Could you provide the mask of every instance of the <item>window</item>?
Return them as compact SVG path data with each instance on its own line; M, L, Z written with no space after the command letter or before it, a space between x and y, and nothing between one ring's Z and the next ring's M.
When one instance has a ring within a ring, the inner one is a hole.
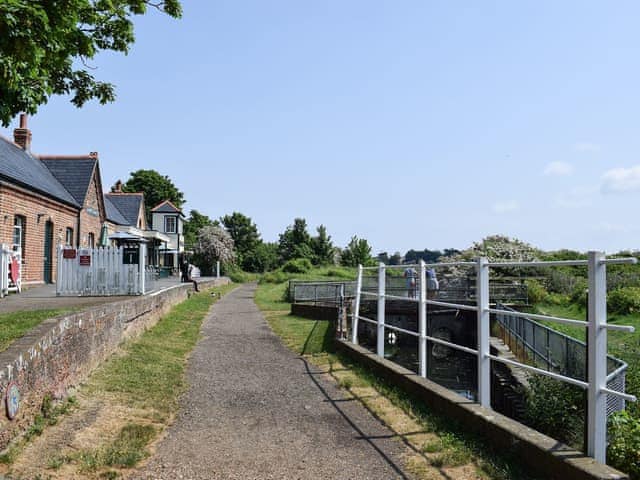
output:
M87 238L87 243L89 248L94 248L95 246L95 241L94 234L92 233L88 233Z
M176 224L176 217L171 216L167 216L166 218L165 216L165 232L168 233L177 233Z
M67 227L66 230L66 237L65 242L66 246L73 246L73 228Z
M19 252L24 260L26 243L25 241L26 227L26 217L17 214L14 218L13 241L13 250Z

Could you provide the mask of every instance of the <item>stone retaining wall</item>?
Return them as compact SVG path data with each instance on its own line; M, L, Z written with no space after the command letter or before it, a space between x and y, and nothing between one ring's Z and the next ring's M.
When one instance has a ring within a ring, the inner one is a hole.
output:
M46 320L0 354L0 396L2 413L0 413L0 449L5 448L12 438L31 424L35 416L40 410L44 396L49 394L58 399L64 398L69 390L87 377L91 371L112 354L123 340L136 336L152 326L176 304L186 299L192 284L182 284L156 293L98 306L76 313ZM19 411L15 419L9 420L6 414L6 393L9 382L16 382L21 395ZM204 288L228 283L227 278L200 282L200 286Z

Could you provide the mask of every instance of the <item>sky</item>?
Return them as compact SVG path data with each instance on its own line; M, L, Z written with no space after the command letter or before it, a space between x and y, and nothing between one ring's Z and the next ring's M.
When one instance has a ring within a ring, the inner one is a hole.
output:
M640 3L633 1L417 1L183 0L184 16L179 21L155 12L136 18L136 42L128 55L102 54L93 60L95 77L117 84L117 101L104 107L93 102L78 110L64 97L55 97L29 120L35 153L78 154L99 151L104 189L137 169L154 169L170 177L186 196L185 212L195 209L214 218L236 211L252 217L265 241L273 241L297 217L305 217L312 233L323 223L337 246L344 247L353 235L369 240L375 253L425 249L464 248L490 234L505 234L544 249L605 250L640 249L640 32ZM0 132L8 137L16 123Z

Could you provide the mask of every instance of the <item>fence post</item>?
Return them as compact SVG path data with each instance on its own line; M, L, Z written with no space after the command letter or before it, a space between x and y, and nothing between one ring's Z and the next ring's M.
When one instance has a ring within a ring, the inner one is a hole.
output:
M145 269L146 259L146 243L140 243L139 248L139 286L140 294L145 295L146 281Z
M476 283L477 315L478 372L478 401L484 407L490 408L491 403L490 394L490 360L488 356L490 353L489 341L490 329L489 298L489 272L488 261L486 257L479 257L477 260L476 272L477 276Z
M385 336L385 293L386 273L385 264L380 261L378 269L378 291L377 314L377 355L384 358Z
M419 300L419 357L420 375L424 378L428 377L427 376L427 306L426 269L424 260L420 258L419 267L419 279L420 283Z
M587 454L602 463L606 463L606 428L607 424L606 407L606 394L602 393L601 389L606 387L607 366L606 361L607 346L606 313L606 265L603 261L605 257L604 253L591 251L588 255L588 279L589 285L588 308L588 384L588 423Z
M358 270L356 282L355 302L352 320L352 343L356 346L358 343L358 325L360 305L362 284L362 278L363 272L362 265L358 265Z

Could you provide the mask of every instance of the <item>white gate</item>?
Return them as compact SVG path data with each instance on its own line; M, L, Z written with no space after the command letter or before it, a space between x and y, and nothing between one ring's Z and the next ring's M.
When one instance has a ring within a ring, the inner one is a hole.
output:
M133 248L125 247L113 247L77 249L59 246L57 254L58 264L56 287L56 295L61 296L99 296L122 295L140 295L146 292L145 270L146 244L141 244Z

